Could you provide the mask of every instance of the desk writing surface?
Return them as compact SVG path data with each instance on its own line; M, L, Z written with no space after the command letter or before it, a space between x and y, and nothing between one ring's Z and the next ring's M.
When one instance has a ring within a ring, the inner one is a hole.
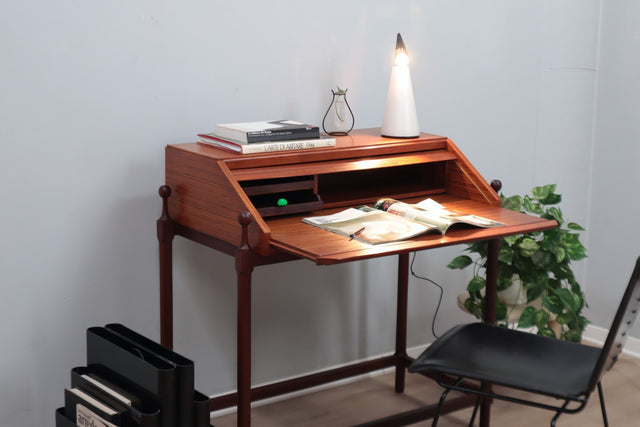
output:
M405 241L373 245L354 240L302 222L301 218L308 215L285 217L266 221L271 230L271 245L276 248L311 260L319 264L332 264L433 248L501 237L556 227L556 222L473 201L456 199L450 196L435 198L448 208L474 214L501 222L506 225L490 228L479 228L460 224L452 226L445 235L430 233ZM340 210L334 209L329 212Z

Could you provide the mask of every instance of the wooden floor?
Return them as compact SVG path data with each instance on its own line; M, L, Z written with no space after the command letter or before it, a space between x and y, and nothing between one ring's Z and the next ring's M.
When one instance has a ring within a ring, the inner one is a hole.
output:
M407 374L407 385L405 394L396 394L393 390L393 374L384 374L321 391L258 407L252 408L252 426L259 427L328 427L351 426L395 413L416 408L428 403L436 402L442 389L432 381L417 375ZM640 360L624 356L603 379L603 385L610 426L640 426ZM496 427L549 426L553 413L549 411L497 401L492 406L491 425ZM563 414L555 425L559 427L580 427L603 426L598 398L597 392L592 395L586 408L579 414ZM441 417L438 427L458 427L468 425L472 408ZM212 425L219 427L236 426L236 415L232 414L212 419ZM428 426L432 422L426 421L413 426Z

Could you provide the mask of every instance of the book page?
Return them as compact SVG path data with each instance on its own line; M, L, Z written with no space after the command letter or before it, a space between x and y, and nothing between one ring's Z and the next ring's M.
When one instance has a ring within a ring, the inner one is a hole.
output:
M457 223L462 223L485 228L503 225L502 223L470 214L449 210L432 199L426 199L414 205L387 198L384 198L377 201L374 205L375 208L419 222L427 224L436 228L443 234L447 231L450 226Z
M374 205L375 208L383 211L415 221L426 224L437 229L444 234L446 230L453 222L447 217L441 215L442 210L440 209L425 210L414 205L409 204L392 199L385 198L377 201Z
M431 227L391 214L377 210L364 211L359 209L351 208L332 215L317 217L302 218L304 222L344 236L371 244L388 243L408 239L429 231Z
M503 225L503 223L486 218L475 215L454 211L446 209L446 208L432 199L429 198L417 203L416 206L427 211L430 211L443 218L447 218L452 223L461 222L482 227L491 227Z
M490 227L502 225L502 223L473 215L447 210L441 205L431 199L424 200L414 205L387 198L377 200L373 207L363 206L359 208L352 208L330 215L302 218L303 222L347 237L372 244L387 243L406 240L427 232L436 230L443 235L452 224L463 223L481 227Z
M366 216L359 219L362 228L356 231L354 237L360 240L375 244L394 242L408 239L427 232L433 228L413 221L406 220L400 217L382 212L369 212Z

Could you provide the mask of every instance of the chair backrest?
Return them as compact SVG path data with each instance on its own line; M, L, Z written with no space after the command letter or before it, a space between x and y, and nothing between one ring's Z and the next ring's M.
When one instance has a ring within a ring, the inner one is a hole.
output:
M640 256L636 262L635 267L612 324L598 361L589 384L589 390L593 390L597 385L604 373L612 368L622 350L627 338L629 330L633 324L638 314L640 307Z

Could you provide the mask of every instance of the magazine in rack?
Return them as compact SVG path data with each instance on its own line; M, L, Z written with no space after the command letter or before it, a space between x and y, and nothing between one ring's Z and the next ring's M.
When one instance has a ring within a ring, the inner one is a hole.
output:
M377 201L372 207L364 206L357 208L350 208L332 215L302 218L303 222L353 239L372 244L389 243L409 239L422 234L433 232L444 234L453 224L467 224L473 226L485 228L505 225L493 220L469 214L451 211L431 199L424 200L414 205L388 198L384 198Z

